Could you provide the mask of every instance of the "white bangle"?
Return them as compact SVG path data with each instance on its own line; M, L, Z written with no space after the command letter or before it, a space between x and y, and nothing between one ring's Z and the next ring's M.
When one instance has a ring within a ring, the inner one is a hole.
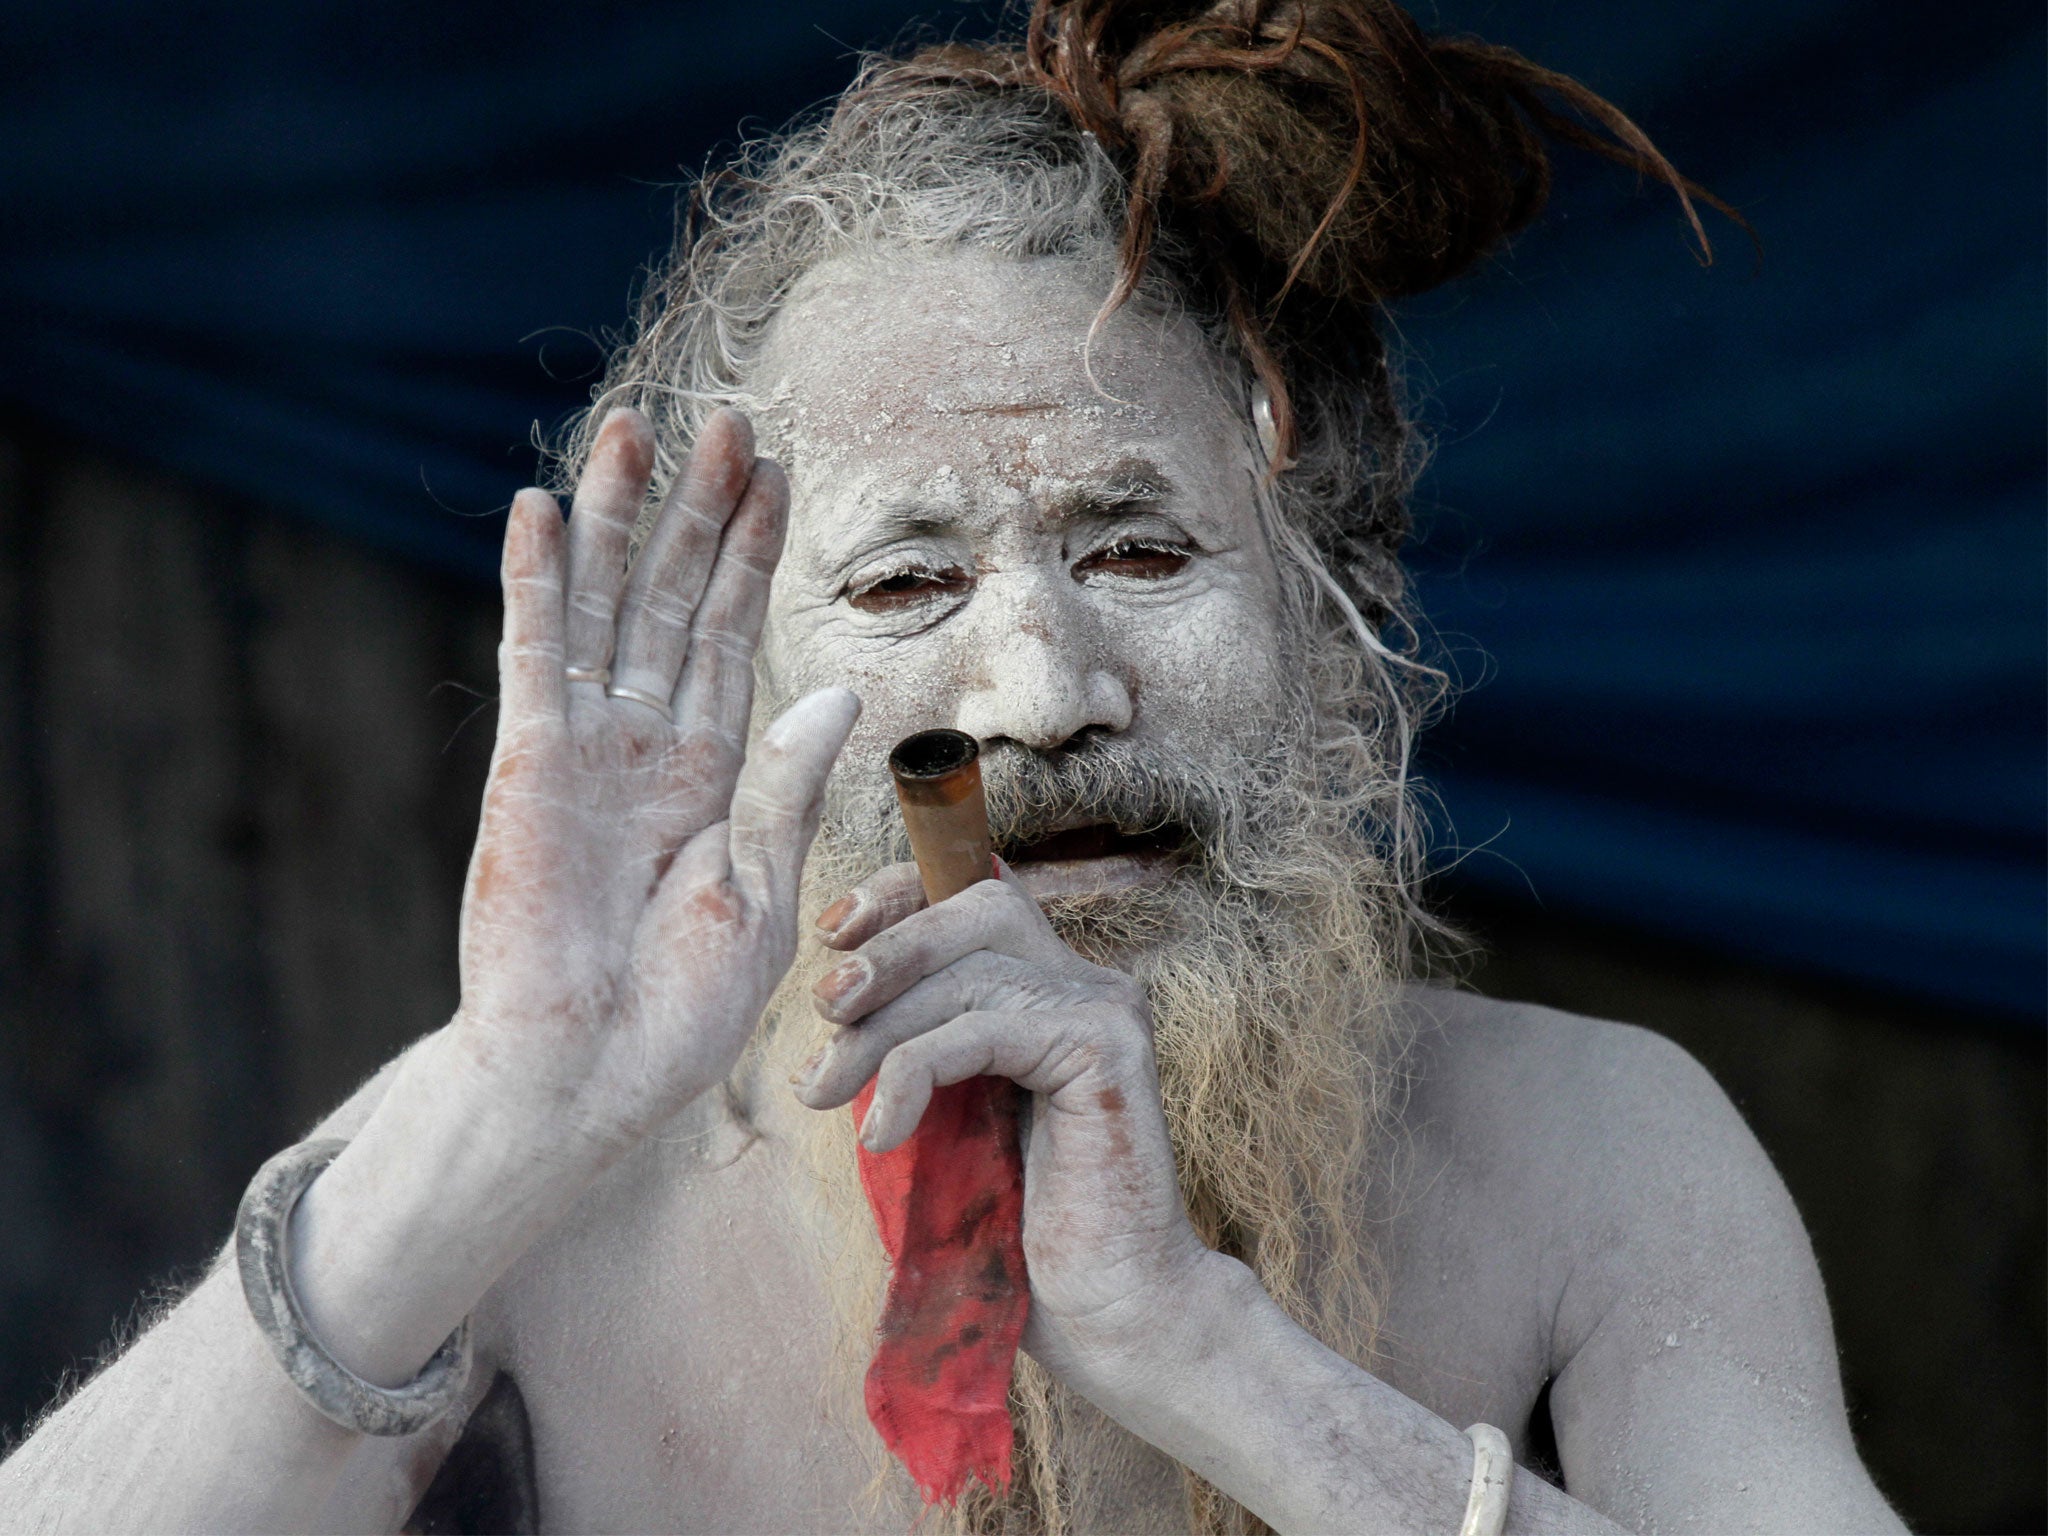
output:
M318 1411L342 1427L375 1437L412 1435L447 1411L460 1397L472 1365L469 1321L465 1319L410 1384L390 1390L360 1378L336 1360L310 1331L291 1286L287 1238L292 1211L307 1186L348 1144L340 1139L318 1139L286 1148L259 1168L241 1202L236 1225L237 1266L252 1317L289 1379Z
M1459 1536L1504 1536L1514 1467L1511 1449L1502 1431L1484 1422L1467 1427L1465 1434L1474 1444L1474 1465L1469 1496Z

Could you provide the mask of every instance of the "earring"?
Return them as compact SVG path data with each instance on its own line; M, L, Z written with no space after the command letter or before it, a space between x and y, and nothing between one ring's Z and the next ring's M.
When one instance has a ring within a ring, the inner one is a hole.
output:
M1279 442L1270 393L1263 381L1254 380L1251 389L1251 413L1258 441L1269 465L1279 468Z

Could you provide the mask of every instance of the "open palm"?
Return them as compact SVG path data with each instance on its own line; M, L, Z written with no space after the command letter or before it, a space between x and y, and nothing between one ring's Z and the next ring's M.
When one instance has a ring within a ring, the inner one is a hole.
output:
M794 951L797 880L816 825L826 777L859 709L846 689L829 689L798 702L747 752L753 661L787 518L787 482L778 465L755 458L749 424L729 410L710 419L628 571L628 537L645 501L653 463L653 432L641 413L621 409L606 418L565 525L551 497L529 490L515 501L505 543L500 725L461 920L462 1005L454 1029L475 1067L500 1087L600 1142L621 1147L728 1073Z

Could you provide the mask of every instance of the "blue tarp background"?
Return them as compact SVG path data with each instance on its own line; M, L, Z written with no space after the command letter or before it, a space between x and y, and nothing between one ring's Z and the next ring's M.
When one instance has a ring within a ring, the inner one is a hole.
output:
M1526 898L1801 968L2027 1018L2040 1016L2048 945L2044 874L2044 450L2044 25L2039 5L1737 0L1683 7L1444 0L1434 21L1515 45L1623 103L1686 170L1746 210L1766 242L1762 268L1724 224L1711 271L1689 260L1674 210L1607 168L1566 165L1552 215L1492 268L1402 314L1419 400L1439 440L1416 558L1425 606L1472 687L1429 750L1466 879ZM892 3L681 4L75 3L2 12L0 396L12 410L482 581L494 571L499 509L533 470L527 438L585 397L602 328L622 321L637 269L667 244L676 182L715 148L830 95L848 76L851 47L892 41L914 17L940 30L985 31L991 6Z

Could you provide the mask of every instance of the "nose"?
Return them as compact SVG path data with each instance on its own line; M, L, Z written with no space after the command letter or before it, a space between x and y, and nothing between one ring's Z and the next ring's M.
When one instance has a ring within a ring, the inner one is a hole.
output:
M1133 712L1129 690L1108 666L1098 626L1078 606L1032 583L990 578L975 598L982 609L973 638L981 653L957 707L956 727L984 742L1007 740L1040 751L1057 749L1091 726L1118 733L1130 728Z

